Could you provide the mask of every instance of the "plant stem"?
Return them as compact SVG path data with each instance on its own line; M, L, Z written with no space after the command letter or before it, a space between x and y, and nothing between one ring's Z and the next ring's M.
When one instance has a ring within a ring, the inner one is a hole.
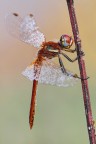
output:
M75 44L77 51L77 56L79 56L78 62L80 73L81 79L82 77L81 81L82 87L83 96L85 111L87 126L88 133L89 137L90 144L96 144L95 132L94 123L92 116L92 112L91 108L90 97L89 93L88 84L86 72L85 64L84 60L81 55L82 50L81 47L81 41L79 35L78 25L77 23L75 11L74 6L74 1L72 0L66 0L67 2L67 4L69 12L70 19L73 33L74 37ZM84 80L85 78L86 80Z

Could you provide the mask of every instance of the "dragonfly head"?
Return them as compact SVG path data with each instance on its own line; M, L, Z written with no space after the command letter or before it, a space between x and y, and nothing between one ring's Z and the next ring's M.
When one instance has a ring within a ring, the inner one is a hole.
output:
M60 39L59 43L62 48L68 49L72 46L73 42L73 41L72 37L65 34L61 36Z

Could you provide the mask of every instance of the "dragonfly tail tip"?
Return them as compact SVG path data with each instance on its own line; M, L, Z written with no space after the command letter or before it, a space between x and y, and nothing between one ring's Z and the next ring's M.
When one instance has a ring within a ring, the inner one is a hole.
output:
M30 131L32 129L32 125L30 123Z

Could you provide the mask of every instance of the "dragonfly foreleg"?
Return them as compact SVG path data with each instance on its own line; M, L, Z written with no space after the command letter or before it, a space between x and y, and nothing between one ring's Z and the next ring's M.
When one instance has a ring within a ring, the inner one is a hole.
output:
M70 49L64 49L64 51L72 53L76 52L76 47L74 50Z
M73 60L67 56L67 55L62 52L59 53L62 54L65 58L71 62L75 62L77 59L78 61L78 59L80 56L78 56L74 59ZM85 56L84 55L84 53L82 51L81 56Z

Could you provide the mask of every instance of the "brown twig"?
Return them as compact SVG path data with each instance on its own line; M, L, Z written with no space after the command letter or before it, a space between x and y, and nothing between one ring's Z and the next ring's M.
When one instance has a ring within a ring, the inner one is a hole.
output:
M77 51L77 56L79 56L78 63L79 65L80 75L82 79L81 80L82 87L83 97L85 109L86 120L87 122L87 127L89 138L90 144L96 144L95 134L94 121L93 123L92 113L90 99L89 91L88 86L88 82L86 78L87 78L85 66L85 63L81 55L79 54L82 52L81 47L81 41L79 37L79 33L78 26L77 22L76 17L74 6L74 1L72 0L66 0L67 2L69 12L71 24L74 37L74 39Z

